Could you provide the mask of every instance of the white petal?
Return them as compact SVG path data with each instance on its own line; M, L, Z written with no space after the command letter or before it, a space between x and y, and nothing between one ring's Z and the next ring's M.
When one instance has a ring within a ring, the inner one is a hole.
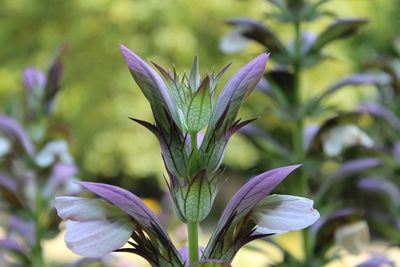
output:
M66 230L65 241L67 245L73 252L86 257L100 257L116 249L120 248L128 241L134 230L134 224L124 212L115 206L101 199L91 199L76 197L57 197L55 201L55 206L60 217L66 220Z
M339 155L345 146L349 146L360 145L367 147L372 147L374 143L372 139L363 131L357 126L352 124L345 124L347 125L342 125L334 127L331 129L322 137L323 141L323 148L326 155L331 156L335 156Z
M249 43L248 39L247 39L242 35L244 30L246 29L239 27L234 30L226 35L221 39L220 46L220 50L225 53L233 53L238 52L244 50L248 47Z
M368 224L364 221L361 221L343 226L339 228L335 231L335 238L337 245L345 249L352 254L358 254L362 252L364 248L368 245L369 241L369 231Z
M334 157L340 154L343 149L343 145L342 142L332 138L330 138L323 141L323 148L324 152L327 156Z
M10 153L11 148L11 144L10 140L0 135L0 157L6 155L9 151Z
M115 206L102 199L93 199L77 197L57 197L55 200L55 206L60 217L65 220L83 221L99 219L105 219L109 217L113 217L126 216L125 213Z
M256 208L255 212L256 222L258 225L257 232L263 234L275 234L298 230L308 227L317 221L320 216L317 210L313 209L313 201L306 198L288 195L272 195L265 198Z
M73 159L68 150L68 146L66 142L63 140L56 140L50 142L46 144L42 150L38 153L35 160L37 164L38 165L42 167L47 167L51 165L58 158L61 162L71 164L73 163Z
M128 240L132 234L133 230L133 226L129 219L125 218L113 222L105 220L89 221L74 221L68 220L66 223L66 229L65 242L70 249L77 254L87 257L100 257L122 247Z

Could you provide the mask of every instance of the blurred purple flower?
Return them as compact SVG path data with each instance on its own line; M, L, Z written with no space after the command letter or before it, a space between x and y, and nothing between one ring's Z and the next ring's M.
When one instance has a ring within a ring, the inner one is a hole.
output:
M328 191L328 190L332 189L335 184L340 182L343 179L357 174L375 167L379 166L383 163L379 158L367 158L355 159L345 162L335 170L335 172L326 178L323 182L318 189L316 196L316 199L321 199Z
M29 93L39 97L41 96L47 81L47 79L44 73L38 69L34 67L28 67L23 70L23 80L22 80L25 87L29 92Z
M21 237L27 241L29 245L33 245L35 241L34 224L30 221L24 220L12 215L8 218L8 221L9 233L16 233Z
M390 80L388 76L386 75L377 74L369 73L363 73L359 74L356 74L350 75L332 85L319 97L319 101L326 97L347 86L354 85L382 85L387 84Z
M0 239L0 249L3 249L23 254L26 252L25 248L16 241L12 239L7 238L5 239Z
M361 189L367 191L372 192L375 194L380 193L384 195L389 197L392 203L396 205L398 207L400 207L400 190L397 185L392 182L389 180L377 177L365 177L367 178L363 178L358 181L357 186Z
M14 119L10 117L2 115L0 115L0 132L4 133L5 134L14 141L28 153L28 155L32 156L34 152L34 147L32 143L30 138L21 125Z
M396 159L400 162L400 142L396 142L398 143L395 143L393 150L393 154Z
M344 163L331 175L331 179L339 179L353 175L365 170L376 167L382 164L381 160L376 158L366 158L350 160Z
M385 256L381 255L374 255L367 260L357 265L356 267L376 267L391 266L395 267L395 262Z
M32 119L37 119L39 115L46 114L46 115L51 114L54 110L54 106L55 98L61 87L61 78L63 70L63 66L61 62L61 58L66 49L65 44L55 51L54 56L50 64L50 66L46 74L34 67L29 67L25 68L22 74L22 80L23 84L26 89L25 95L26 105L28 106L29 112L28 116Z
M74 186L70 186L72 183L72 179L78 171L77 165L61 163L57 163L52 167L52 171L48 180L43 190L43 195L48 196L55 195L59 189L63 189L62 194L75 194L81 191L77 188L73 191Z
M357 108L356 112L361 113L368 113L372 115L373 116L380 118L384 120L395 129L400 130L400 118L399 118L392 112L382 105L378 103L363 103Z
M304 150L307 151L309 150L314 139L317 135L320 129L320 126L316 124L312 124L310 125L306 125L308 126L304 127L303 132L304 141L303 142L304 146Z

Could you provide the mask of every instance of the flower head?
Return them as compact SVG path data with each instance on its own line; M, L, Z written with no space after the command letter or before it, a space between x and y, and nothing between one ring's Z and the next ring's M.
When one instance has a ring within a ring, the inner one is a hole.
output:
M227 142L233 134L252 120L242 122L236 118L239 109L245 98L252 92L264 73L269 54L260 55L234 74L225 86L220 95L216 97L217 83L229 65L216 74L212 73L208 74L202 79L199 73L199 61L195 56L189 75L178 76L176 70L168 71L153 62L165 80L138 56L122 45L121 50L132 76L150 103L153 113L155 124L136 119L132 119L149 129L158 139L161 147L163 159L170 179L169 188L172 194L177 212L182 220L197 222L203 220L210 210L216 192L221 181L217 177L217 173L222 161Z
M60 217L66 220L66 233L65 240L68 247L77 254L90 257L99 257L114 251L122 251L135 253L145 258L154 266L165 266L167 267L184 266L183 260L169 238L156 215L136 196L128 191L118 187L105 184L85 182L77 183L95 194L100 198L92 199L73 197L56 197L55 206ZM127 242L130 246L126 248L122 248Z
M292 165L267 171L253 178L244 185L234 196L226 207L210 240L203 254L203 258L208 259L221 259L225 261L230 262L241 247L252 240L270 235L283 233L302 229L311 225L317 221L319 217L319 213L313 207L313 201L305 198L285 195L274 195L268 196L273 189L279 184L293 171L300 165Z
M64 45L55 51L54 56L51 62L47 74L35 67L28 67L24 69L22 76L22 82L26 90L25 93L25 100L30 113L31 118L36 118L40 113L49 114L53 112L55 97L59 91L61 86L61 77L63 70L63 64L61 63L61 59L66 47Z

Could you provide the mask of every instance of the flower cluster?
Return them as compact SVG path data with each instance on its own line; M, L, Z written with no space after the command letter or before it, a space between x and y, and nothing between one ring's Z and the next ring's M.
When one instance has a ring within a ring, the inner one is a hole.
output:
M272 190L300 165L295 165L267 171L253 178L238 191L228 204L210 240L204 250L192 247L189 234L189 249L176 249L155 214L137 197L124 189L105 184L82 182L78 184L100 197L95 199L72 197L58 197L55 204L60 217L67 221L65 238L68 247L76 253L84 256L95 257L114 251L122 251L135 253L145 258L154 266L210 266L228 266L239 249L245 244L255 239L271 235L304 228L312 224L319 218L319 214L313 207L313 201L302 197L282 195L269 195ZM208 215L219 187L223 182L218 173L229 138L238 130L253 120L240 122L236 117L240 106L262 77L268 58L268 54L260 55L238 71L227 83L218 97L216 97L217 83L227 66L217 74L211 73L200 79L198 59L195 58L189 75L179 76L175 70L169 71L154 63L164 79L152 68L138 56L122 45L121 50L132 76L149 102L153 113L154 123L132 119L150 130L159 140L163 158L169 178L168 186L173 199L176 213L183 222L193 226L202 221ZM123 247L127 243L131 246Z
M3 228L7 230L7 235L0 240L1 257L4 254L8 255L0 258L0 266L10 266L11 261L18 262L22 266L31 266L40 267L44 265L42 250L42 243L44 239L51 238L57 234L60 220L56 215L53 204L55 195L64 194L77 195L81 190L72 180L78 170L69 152L67 143L62 139L53 139L46 124L54 106L56 95L60 89L62 69L61 56L61 50L57 50L54 58L51 62L47 75L33 67L28 67L23 71L22 80L25 90L25 99L24 103L26 108L24 116L18 119L7 115L0 115L0 194L2 198L0 223Z

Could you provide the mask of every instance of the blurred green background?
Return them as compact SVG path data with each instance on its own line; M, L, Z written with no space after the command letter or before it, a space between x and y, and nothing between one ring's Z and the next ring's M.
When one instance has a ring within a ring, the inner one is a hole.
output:
M64 43L68 45L62 91L58 97L55 120L63 127L54 134L67 138L70 142L73 154L81 171L79 177L86 180L123 179L126 184L129 178L139 178L153 177L162 181L163 168L158 145L155 138L145 129L130 122L129 116L144 119L151 119L149 106L132 79L120 54L118 45L122 43L145 59L154 61L168 67L174 64L180 71L188 69L195 53L199 55L202 72L220 68L231 60L235 62L219 85L220 90L229 76L252 57L262 51L262 47L254 45L244 53L225 55L219 51L219 39L231 29L223 23L224 19L234 16L247 16L263 19L269 7L261 0L205 0L199 1L175 0L0 0L0 88L1 112L18 113L16 108L21 95L21 70L28 65L35 65L45 70L49 56L55 48ZM335 58L306 73L304 96L312 95L334 81L357 69L364 60L373 59L376 54L390 49L400 21L398 14L400 2L391 0L335 0L327 6L341 16L367 17L371 22L362 30L360 35L351 41L342 42L328 48L335 53ZM236 136L230 144L224 162L233 169L244 170L257 161L257 154L240 136ZM345 107L351 107L358 98L369 97L368 90L345 90L334 98ZM254 94L242 112L244 118L259 116L266 101L257 101L258 95ZM328 23L329 19L322 19L308 30L319 31ZM289 37L291 33L288 28L282 27L277 31L280 35Z
M243 53L226 55L219 51L219 39L231 29L223 23L225 19L236 16L246 16L264 20L269 7L262 0L59 0L0 0L0 112L18 117L22 100L21 72L24 67L33 65L45 70L52 51L64 43L69 47L64 59L65 67L62 83L62 91L58 96L53 135L67 139L71 146L72 153L80 170L79 178L116 184L129 188L140 196L160 199L163 193L161 189L155 190L154 183L149 178L158 180L161 188L165 187L162 177L164 170L157 141L146 129L129 121L129 116L151 121L151 113L148 103L132 79L119 51L118 44L123 44L145 59L154 61L166 67L176 66L179 71L188 70L194 56L199 55L201 73L221 68L228 62L235 61L220 83L219 89L238 68L263 51L263 47L254 44ZM307 71L302 85L304 98L315 95L339 78L360 70L363 64L391 51L393 42L398 33L400 0L332 0L326 6L341 17L365 17L371 22L356 36L349 41L339 42L327 48L334 57ZM226 173L234 178L249 177L259 154L239 135L235 135L230 143L224 161L228 169ZM350 108L363 99L374 97L374 89L370 86L353 90L342 90L332 99L343 108ZM265 120L270 119L264 109L267 103L260 93L254 93L241 111L241 116L245 118L260 116ZM52 257L57 258L71 254L64 246L61 235L57 240L57 246L49 245ZM233 179L223 188L230 192L219 196L223 207L242 181ZM287 39L292 37L291 29L267 20L274 30ZM330 22L330 18L325 18L312 25L305 25L307 30L319 32ZM300 236L290 236L286 240L287 246L298 252ZM248 259L261 262L257 256L264 259L264 255L254 253L238 259L238 264L248 263ZM283 124L278 121L267 121L271 124ZM138 190L152 187L151 191Z

